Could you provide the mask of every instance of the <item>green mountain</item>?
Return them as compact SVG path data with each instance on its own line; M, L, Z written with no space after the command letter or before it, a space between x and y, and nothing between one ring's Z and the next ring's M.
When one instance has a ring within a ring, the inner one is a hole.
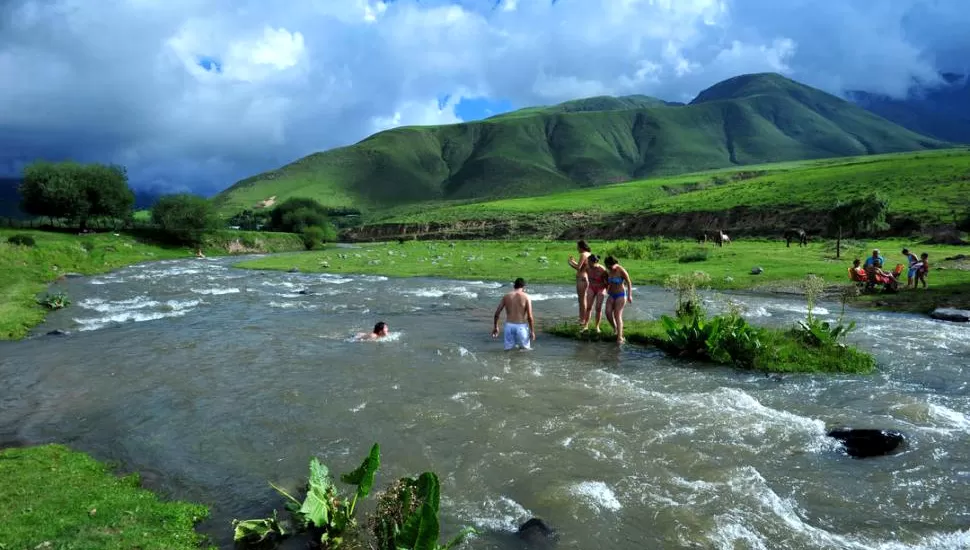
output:
M940 148L947 144L902 128L844 100L775 74L737 76L703 91L688 105L672 104L645 96L588 98L549 107L529 108L475 122L443 126L403 127L377 133L356 144L311 155L286 166L238 182L214 198L222 211L228 213L297 196L314 198L327 205L379 209L403 204L447 200L475 200L538 195L649 177L741 165Z

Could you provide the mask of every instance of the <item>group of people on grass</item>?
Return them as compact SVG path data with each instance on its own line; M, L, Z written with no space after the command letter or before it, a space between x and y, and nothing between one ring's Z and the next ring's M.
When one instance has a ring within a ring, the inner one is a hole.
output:
M854 260L849 272L850 279L864 285L865 290L871 290L877 285L883 285L884 289L895 290L899 289L899 278L904 270L907 270L907 288L918 288L921 282L924 289L928 287L926 279L929 269L928 253L923 253L918 257L907 249L903 248L902 253L906 260L908 267L900 262L892 272L884 270L885 260L881 255L879 249L874 249L871 256L866 259L864 263L858 258Z
M579 259L569 256L568 263L576 272L576 286L579 309L579 320L582 332L587 330L593 313L595 312L595 321L594 330L599 333L604 302L607 321L613 329L618 343L624 343L623 328L623 311L625 304L632 303L632 282L628 273L613 256L608 255L602 263L597 255L593 254L587 242L581 239L577 244Z

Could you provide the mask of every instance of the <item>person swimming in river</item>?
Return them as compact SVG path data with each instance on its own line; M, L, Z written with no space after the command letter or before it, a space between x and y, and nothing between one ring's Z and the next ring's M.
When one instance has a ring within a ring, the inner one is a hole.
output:
M607 287L606 313L607 319L616 334L617 343L621 344L625 342L623 330L623 310L626 303L632 303L632 282L628 273L613 256L607 256L605 263L608 272Z
M587 293L589 285L588 270L588 259L591 254L591 249L584 239L577 241L577 250L581 254L578 261L571 254L568 259L569 265L576 270L576 288L579 306L579 320L580 324L585 325L588 321L588 314Z
M386 322L381 321L376 323L373 329L370 333L359 333L357 336L358 340L375 340L389 336L389 328Z
M599 258L595 255L591 254L587 260L588 264L587 273L588 271L589 286L587 291L586 318L582 326L583 331L588 330L588 324L595 311L595 332L600 333L600 327L602 310L608 284L607 280L609 275L607 269L599 262Z
M504 327L504 349L508 351L516 347L526 350L531 349L531 344L536 338L531 298L525 292L525 279L517 278L514 282L512 291L503 296L494 314L492 336L497 339L499 332L499 321L502 311L505 310L506 320Z

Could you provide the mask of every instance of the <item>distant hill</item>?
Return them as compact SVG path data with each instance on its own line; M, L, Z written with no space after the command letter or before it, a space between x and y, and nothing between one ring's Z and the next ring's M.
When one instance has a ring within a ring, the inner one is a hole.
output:
M371 210L426 201L486 199L538 195L643 178L740 165L941 148L946 143L909 131L842 99L775 74L753 74L729 79L703 91L689 105L671 104L645 96L588 98L548 107L529 108L475 122L443 126L403 127L377 133L354 145L314 154L281 168L240 181L214 198L223 212L239 211L271 198L275 202L293 196L311 197L329 206L352 206Z
M914 86L905 99L898 99L862 91L852 91L847 94L848 98L862 107L880 116L916 132L944 140L959 143L970 143L970 79L967 75L945 74L943 78L944 84L931 88Z

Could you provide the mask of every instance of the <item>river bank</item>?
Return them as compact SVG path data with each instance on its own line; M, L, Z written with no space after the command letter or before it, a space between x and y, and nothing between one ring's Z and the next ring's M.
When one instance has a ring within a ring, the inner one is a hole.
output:
M160 501L152 492L141 488L138 474L119 477L106 465L95 460L85 453L77 452L60 445L43 445L0 450L0 476L4 481L0 490L0 548L8 549L63 548L96 548L102 550L128 550L136 547L145 550L199 550L205 538L193 528L208 515L207 507L181 502Z
M143 239L127 233L96 233L80 235L70 233L30 230L0 229L0 340L22 339L31 328L42 322L49 310L37 303L37 297L53 282L76 274L89 275L104 273L126 266L147 261L194 257L195 250L185 247L164 245ZM214 256L241 253L293 251L304 249L300 236L280 233L232 232L216 232L207 238L202 252ZM15 235L24 235L33 239L34 246L8 244L8 239Z
M742 240L723 247L700 245L693 241L656 238L639 241L594 241L590 243L595 253L603 257L613 253L628 270L635 284L662 286L670 275L703 271L711 276L710 288L717 290L740 290L758 293L785 294L797 293L798 282L810 274L820 277L831 287L849 285L847 270L854 258L865 258L877 247L890 266L905 262L900 250L907 247L917 253L928 252L933 269L928 278L929 290L904 290L896 294L877 293L860 297L855 303L862 306L901 312L928 313L937 307L970 308L970 258L947 260L968 253L967 246L927 245L898 239L843 242L841 259L835 258L835 242L814 242L805 247L786 247L782 240ZM574 276L566 261L569 255L577 255L573 241L409 241L361 245L354 248L333 248L309 253L276 255L238 263L237 267L268 270L297 270L310 273L368 274L401 277L430 277L507 282L521 276L531 283L571 284Z

